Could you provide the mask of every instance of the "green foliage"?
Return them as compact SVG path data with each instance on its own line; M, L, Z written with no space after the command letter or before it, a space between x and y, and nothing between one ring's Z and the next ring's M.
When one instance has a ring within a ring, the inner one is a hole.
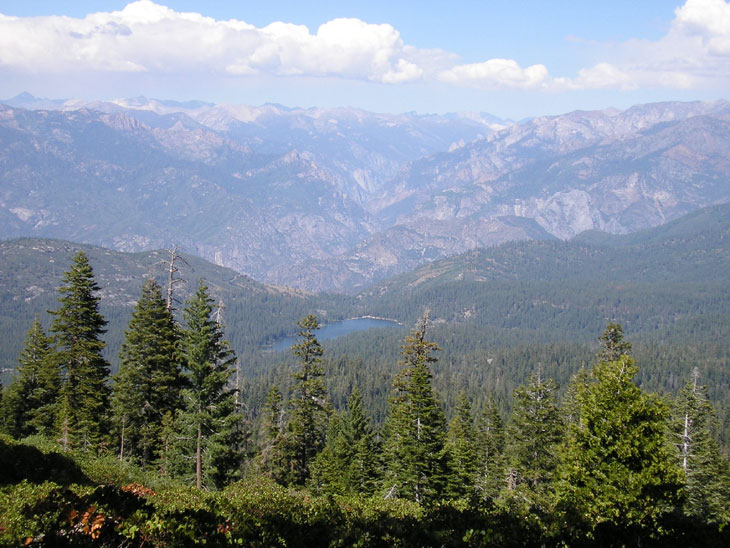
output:
M346 412L332 417L327 435L327 442L323 450L318 454L313 463L310 483L315 491L324 493L369 496L375 492L380 471L380 452L370 420L365 414L362 405L362 397L359 390L355 387L348 401Z
M406 338L402 348L402 369L393 382L393 393L389 402L389 409L384 430L384 487L389 496L393 494L420 503L430 503L444 494L447 478L444 448L446 437L445 419L438 399L432 388L429 364L437 360L431 354L439 349L437 344L426 339L427 317L424 317L417 328Z
M82 447L86 449L95 449L99 447L108 431L107 421L109 388L107 383L110 367L101 354L105 344L101 339L106 323L99 311L99 298L93 294L100 289L94 280L93 271L85 253L80 251L74 256L70 270L63 277L64 284L59 289L59 309L51 313L55 316L51 329L54 337L58 359L63 372L63 380L60 392L60 403L58 407L58 428L64 447Z
M142 294L132 315L120 356L121 366L114 383L112 401L115 428L120 444L119 457L131 457L146 465L159 460L163 442L163 417L172 415L183 406L180 395L182 381L177 328L163 298L159 285L153 280L147 280L142 289Z
M556 383L551 379L543 379L538 370L538 374L531 376L527 384L515 390L513 412L508 427L505 451L506 457L506 466L504 496L515 501L523 501L531 508L537 509L542 513L546 513L549 509L551 491L558 461L558 445L564 435L564 429L556 399Z
M69 455L62 453L61 447L53 445L39 448L29 443L20 443L4 435L0 435L0 479L0 486L19 482L25 480L34 483L42 483L46 481L53 481L59 484L84 483L87 479L83 471Z
M621 355L630 355L632 344L624 339L624 335L622 325L610 322L607 326L603 333L598 339L601 346L598 356L599 361L603 362L614 361L618 360Z
M478 496L484 500L494 500L504 484L503 467L505 437L504 426L494 399L490 394L477 422L475 434L476 442L476 458L477 468L475 472L475 486Z
M297 342L292 348L292 353L296 356L299 368L291 374L296 383L293 390L293 395L290 401L291 412L287 428L287 452L289 456L291 471L290 481L295 485L304 485L310 474L310 467L313 460L324 447L326 439L326 431L330 409L326 388L323 379L324 371L321 364L323 352L314 332L320 327L315 315L307 315L298 322L300 329Z
M185 367L186 386L183 392L184 407L177 418L179 433L177 440L176 463L172 464L178 474L193 472L196 486L220 487L235 477L242 468L244 432L242 422L243 418L236 413L234 398L236 389L229 386L235 356L223 336L222 326L213 319L213 302L208 293L208 289L201 279L196 293L186 304L183 315L186 325L182 332L181 348Z
M625 534L638 537L634 542L656 531L663 516L681 502L681 480L679 468L669 454L666 434L667 406L655 395L645 393L632 382L638 370L632 358L622 354L618 360L600 363L594 367L589 380L577 387L576 396L578 415L569 426L563 451L558 488L560 504L570 512L570 522L580 535Z
M454 416L450 423L445 447L449 460L450 471L449 476L449 494L454 497L469 497L473 495L479 464L477 437L471 410L471 404L465 391L461 391L457 401Z
M60 373L56 356L51 347L52 341L45 334L38 318L36 317L28 333L24 349L20 355L16 379L5 392L0 408L3 429L12 436L19 438L34 434L52 434L56 419L57 403L61 382Z
M683 475L686 496L683 509L686 515L706 521L727 524L730 520L730 463L723 456L715 439L716 421L714 410L708 400L705 387L698 383L699 372L695 371L694 379L681 390L674 404L671 423L671 433Z
M262 438L259 443L258 452L254 462L254 468L260 474L281 484L285 484L289 473L289 462L286 450L287 446L285 411L281 393L275 384L269 390L262 410L259 430Z

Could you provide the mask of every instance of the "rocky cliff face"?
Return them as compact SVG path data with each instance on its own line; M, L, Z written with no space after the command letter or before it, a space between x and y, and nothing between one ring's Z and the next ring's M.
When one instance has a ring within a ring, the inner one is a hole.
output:
M27 110L39 101L25 95L0 108L0 232L5 237L29 235L64 238L110 246L131 252L177 243L190 251L264 281L316 290L354 290L382 278L455 253L512 240L567 238L591 228L620 234L660 224L697 208L730 200L730 107L726 102L645 104L623 111L577 112L510 125L486 116L379 115L353 109L288 109L275 105L255 107L136 100L114 103L42 102L42 110Z

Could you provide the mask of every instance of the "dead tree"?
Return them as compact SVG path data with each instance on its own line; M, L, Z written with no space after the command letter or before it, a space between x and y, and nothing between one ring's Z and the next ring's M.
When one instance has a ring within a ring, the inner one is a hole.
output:
M179 254L179 246L175 245L170 248L165 250L169 255L169 259L160 261L164 265L168 275L167 287L166 306L167 310L171 312L173 311L173 303L178 301L174 297L174 291L177 284L186 282L183 278L177 276L179 273L179 269L176 263L181 262L186 265L189 266L188 262Z

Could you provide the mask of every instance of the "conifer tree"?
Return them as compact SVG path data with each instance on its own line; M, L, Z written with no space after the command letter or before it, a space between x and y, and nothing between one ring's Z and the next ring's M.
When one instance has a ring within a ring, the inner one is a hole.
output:
M388 494L410 499L420 503L427 503L436 499L443 494L446 486L446 458L444 452L446 434L445 417L431 384L432 376L429 365L437 360L431 354L439 349L437 344L426 339L427 321L426 315L406 339L403 346L401 363L403 367L394 380L385 427L384 460L385 475L384 486Z
M33 434L52 434L56 419L56 402L58 398L61 380L58 364L51 347L52 341L45 334L37 315L27 335L25 346L20 355L16 378L6 391L2 407L4 418L5 430L14 437L20 438Z
M477 452L476 435L471 412L471 404L465 391L461 390L457 400L454 417L449 424L446 447L449 458L450 473L449 478L449 493L455 497L465 497L471 495L474 491L477 468Z
M603 333L598 339L601 345L598 357L599 362L603 362L616 361L622 355L630 355L632 344L624 339L623 327L619 324L611 322L607 326Z
M362 404L362 396L356 387L348 400L346 412L332 417L327 435L327 442L323 450L317 456L312 465L312 485L318 490L333 494L350 494L371 495L375 491L379 470L379 457L377 444L370 420L365 416Z
M179 448L184 458L192 459L196 487L220 487L237 475L242 463L242 445L244 441L243 419L236 411L234 403L235 390L229 384L236 358L228 343L223 337L222 327L213 318L213 301L209 295L207 286L200 280L196 293L187 301L183 314L185 325L181 339L181 349L185 370L186 386L183 390L183 411L179 414L178 423L183 443Z
M730 521L730 464L722 454L714 436L717 425L715 413L707 397L706 387L699 384L699 372L695 369L692 380L680 392L675 402L671 424L671 429L677 451L678 460L683 473L684 485L686 496L683 508L686 514L710 522L726 524Z
M342 495L348 491L347 469L348 465L347 459L351 452L346 443L346 437L343 432L344 414L335 412L331 415L326 437L326 442L323 448L315 457L310 466L310 475L307 482L309 487L316 493L337 494Z
M562 440L564 429L556 401L556 383L551 379L543 379L539 370L538 373L531 375L526 385L517 388L514 393L515 401L510 423L508 427L505 452L507 460L506 480L507 496L519 498L544 511L546 510L558 460L558 443Z
M362 396L359 389L355 386L347 403L348 411L344 426L345 441L352 447L352 455L349 460L348 475L349 488L351 492L367 495L373 494L376 488L380 473L380 450L371 421L365 414L362 401Z
M645 393L631 381L638 370L632 358L624 354L614 361L603 361L593 368L589 382L579 385L575 395L578 418L569 425L561 461L558 497L563 511L572 512L572 524L584 520L588 530L578 531L580 536L594 536L603 541L610 537L612 541L636 545L642 543L642 536L653 533L661 516L679 502L680 490L679 468L671 459L667 449L666 432L667 407L657 396Z
M62 373L59 407L58 428L63 448L78 447L91 449L99 446L108 432L108 422L107 418L109 395L108 379L109 375L109 365L101 354L105 344L100 338L105 331L106 322L99 311L99 298L94 295L100 289L94 280L93 271L85 253L80 251L74 256L70 270L63 277L64 285L60 286L59 309L51 312L55 317L51 328Z
M171 418L182 405L181 396L182 382L177 327L162 295L160 286L150 278L144 283L141 296L132 314L120 355L120 369L115 379L112 400L115 428L120 441L120 457L131 456L137 459L144 465L152 463L160 457L163 418L168 414Z
M297 324L300 329L297 342L292 348L292 353L297 357L299 368L291 374L296 383L293 389L293 396L290 401L291 411L287 429L287 449L289 456L292 475L291 482L297 485L303 485L309 476L312 461L325 445L328 422L331 410L323 378L324 372L322 361L323 350L314 333L320 327L316 316L310 314L301 319Z
M475 476L475 486L480 497L484 500L494 500L504 485L503 470L503 457L505 438L504 425L493 396L489 394L476 426L476 435L477 468Z
M288 481L289 467L286 451L286 435L285 410L282 395L277 385L273 385L269 390L262 411L262 417L259 431L260 435L259 450L254 463L259 473L283 485Z

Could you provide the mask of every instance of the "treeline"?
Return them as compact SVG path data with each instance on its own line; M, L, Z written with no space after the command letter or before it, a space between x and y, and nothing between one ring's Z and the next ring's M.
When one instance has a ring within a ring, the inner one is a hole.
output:
M83 251L94 265L94 274L102 296L99 309L107 323L103 339L106 344L102 354L109 363L113 374L119 369L119 353L132 309L140 294L140 279L153 278L162 286L166 297L170 264L174 266L175 304L174 317L180 322L184 300L195 294L198 278L204 278L216 305L223 303L223 321L236 328L227 332L228 340L239 356L245 353L258 361L261 347L296 333L296 321L312 310L316 310L320 318L329 322L353 316L351 297L325 294L317 295L260 284L242 274L215 265L195 256L179 252L176 248L138 253L124 253L88 245L49 239L21 238L0 242L0 271L4 272L0 285L0 381L10 382L26 333L36 314L47 327L46 311L56 307L56 289L63 274L77 251Z
M696 545L726 541L730 514L730 465L717 444L717 419L698 371L671 402L634 384L639 370L620 326L610 322L600 339L600 352L590 365L577 371L562 392L541 366L514 390L509 415L502 414L495 395L484 386L478 407L465 390L456 397L449 420L432 380L440 348L429 336L429 319L425 315L402 343L395 376L378 384L389 393L381 427L366 410L364 389L354 376L344 408L334 405L325 383L324 351L317 339L318 319L310 314L300 319L298 342L293 346L294 368L278 372L278 383L268 385L262 409L246 408L236 358L224 336L224 321L202 281L182 309L182 323L176 322L157 282L146 281L124 337L118 373L110 380L108 363L102 358L104 326L88 257L78 252L64 280L48 336L37 318L29 331L15 381L1 393L0 425L5 433L27 445L0 438L0 459L11 479L0 482L9 517L0 524L0 540L11 543L83 545L97 539L111 545L176 545L195 544L308 545L401 546L609 545L613 546ZM106 492L72 485L90 480L92 475L112 484ZM64 455L116 473L78 471ZM45 474L16 459L24 451L51 472ZM52 452L32 453L39 444ZM205 493L223 492L222 499Z

